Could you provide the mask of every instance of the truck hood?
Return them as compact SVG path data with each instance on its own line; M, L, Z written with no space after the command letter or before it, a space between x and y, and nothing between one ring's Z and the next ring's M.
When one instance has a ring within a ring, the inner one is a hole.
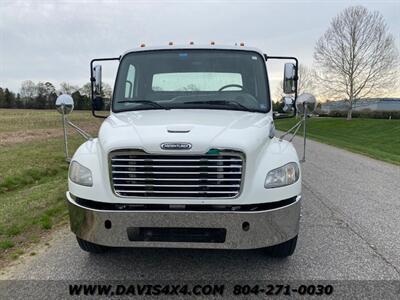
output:
M147 110L116 113L109 116L103 123L99 132L100 145L106 153L119 149L142 149L149 153L205 153L210 149L216 148L238 150L246 153L248 150L255 151L266 143L273 120L270 114L248 112L242 111L193 109L173 109L169 110ZM161 143L190 143L192 147L186 150L161 150Z

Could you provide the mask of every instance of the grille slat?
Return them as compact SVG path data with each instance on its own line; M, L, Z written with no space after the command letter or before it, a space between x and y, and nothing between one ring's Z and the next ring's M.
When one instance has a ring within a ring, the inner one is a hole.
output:
M148 178L146 177L142 178L134 177L136 178L124 177L113 177L113 180L136 181L146 181L144 180L151 181L175 181L173 180L180 181L201 181L205 179L197 178L154 178L156 177ZM241 178L207 178L207 181L241 181Z
M178 172L176 171L172 172L166 171L167 172L161 171L112 171L112 173L119 174L174 174L178 173ZM198 175L205 174L241 174L241 172L210 172L204 171L206 172L179 172L179 173L180 174L200 174Z
M217 184L211 185L198 185L200 184L194 185L189 184L185 185L165 184L122 184L114 184L114 186L118 186L137 187L178 187L240 187L240 185L221 185Z
M133 193L137 194L150 193L175 193L194 194L219 194L221 193L226 194L229 192L223 191L148 191L144 190L142 191L134 190L130 191L124 190L115 190L116 192L123 193ZM233 192L230 193L233 194Z
M175 165L159 165L155 166L149 165L136 165L138 164L132 165L128 164L126 165L122 165L118 164L118 165L113 164L113 167L134 168L149 168L147 167L156 168L219 168L223 169L230 168L228 169L235 168L239 168L243 167L241 165L233 166L225 166L221 165L221 166L216 165L214 166L209 166L205 165L203 166L199 165L193 166L195 165L183 165L179 166Z
M222 151L217 154L191 155L153 155L137 150L122 150L110 153L110 163L112 182L115 193L120 196L129 197L191 197L189 198L208 197L229 198L237 196L241 189L244 164L244 157L241 153L230 151Z
M147 161L152 162L197 162L242 162L242 160L238 159L208 159L208 158L203 160L201 159L131 159L123 158L119 158L117 159L112 159L112 161L138 161L143 162Z

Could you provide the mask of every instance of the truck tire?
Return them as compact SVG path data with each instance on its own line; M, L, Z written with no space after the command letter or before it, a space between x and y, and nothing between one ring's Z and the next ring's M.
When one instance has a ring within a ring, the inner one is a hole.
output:
M84 251L91 253L103 253L107 251L108 247L92 243L79 238L78 236L77 238L76 236L79 247Z
M282 258L290 256L294 253L295 249L296 249L297 239L297 234L295 237L283 243L266 248L267 254L268 256L275 257L280 257Z

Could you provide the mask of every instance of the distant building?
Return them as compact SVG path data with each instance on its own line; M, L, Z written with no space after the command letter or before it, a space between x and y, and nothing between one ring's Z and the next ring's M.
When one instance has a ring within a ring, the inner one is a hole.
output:
M368 99L357 100L353 106L353 111L360 111L364 110L377 111L400 111L400 98L372 98ZM348 103L343 100L333 101L321 103L321 111L328 113L332 111L347 111L348 107Z

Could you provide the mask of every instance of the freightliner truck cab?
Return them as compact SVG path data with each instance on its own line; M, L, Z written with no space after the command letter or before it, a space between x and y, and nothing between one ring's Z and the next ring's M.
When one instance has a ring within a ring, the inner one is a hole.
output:
M297 58L267 56L257 49L242 46L212 46L173 46L148 48L143 45L116 58L94 59L90 65L92 88L93 115L97 116L104 103L101 84L101 66L94 63L109 60L117 60L119 64L108 115L100 127L97 138L92 138L73 124L87 139L70 158L67 198L71 228L81 249L90 252L103 252L112 247L153 247L241 249L265 248L268 255L285 257L293 254L298 236L301 202L301 170L298 156L291 142L276 138L266 63L269 59L287 59L295 62L285 64L284 93L297 95ZM61 95L56 104L64 119L73 107L70 96Z

